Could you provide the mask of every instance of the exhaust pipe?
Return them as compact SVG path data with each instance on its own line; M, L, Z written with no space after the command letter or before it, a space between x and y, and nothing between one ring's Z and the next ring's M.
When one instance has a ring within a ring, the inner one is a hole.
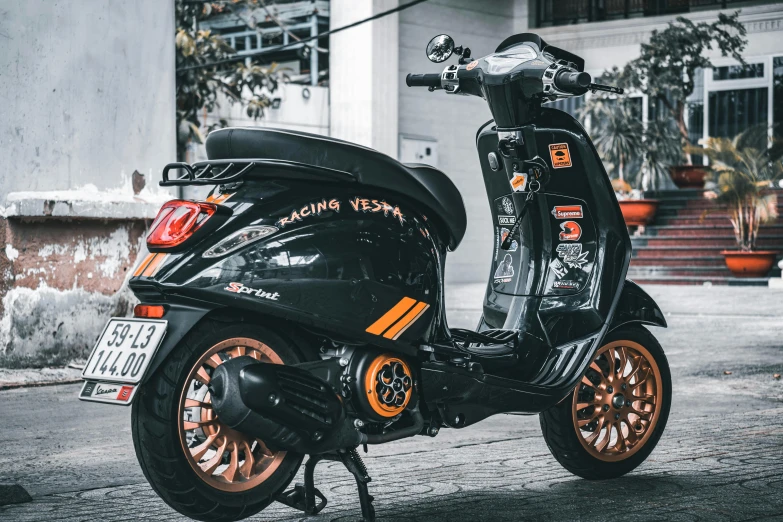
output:
M231 358L216 368L209 384L213 407L220 421L231 428L261 439L271 450L288 450L305 454L319 454L346 448L353 448L367 442L367 436L357 430L347 418L342 398L333 391L330 385L306 370L290 366L262 363L250 357Z

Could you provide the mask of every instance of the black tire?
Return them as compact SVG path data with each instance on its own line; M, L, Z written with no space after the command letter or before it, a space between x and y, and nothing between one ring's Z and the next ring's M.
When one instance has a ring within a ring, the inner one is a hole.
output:
M598 458L589 452L582 443L575 427L573 395L579 390L581 384L559 404L540 414L540 422L543 434L551 453L562 466L574 474L583 478L592 480L607 479L619 477L633 470L647 458L656 446L665 428L670 410L672 390L670 369L662 348L653 335L641 326L633 325L620 328L608 334L604 341L604 347L616 341L631 341L647 349L658 366L662 383L662 395L655 406L660 408L657 420L649 436L637 450L626 458L610 462Z
M293 478L302 462L303 455L288 452L274 473L257 486L242 492L228 492L213 487L197 475L186 458L180 439L178 412L180 395L190 370L209 349L224 340L240 337L255 339L271 347L286 365L302 362L303 358L292 344L266 328L245 324L216 322L207 320L196 327L179 343L157 371L143 386L132 407L132 435L138 460L146 478L158 495L170 506L185 516L202 521L235 521L251 516L268 506L278 494L284 490Z

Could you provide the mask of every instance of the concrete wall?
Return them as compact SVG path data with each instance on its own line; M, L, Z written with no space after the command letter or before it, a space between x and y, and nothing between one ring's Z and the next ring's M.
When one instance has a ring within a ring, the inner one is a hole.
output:
M156 187L163 165L176 159L174 45L174 3L157 0L112 1L106 0L0 0L0 149L4 165L0 172L0 367L57 365L86 357L108 316L126 314L134 299L123 284L141 248L146 222L171 194Z
M135 169L146 175L148 183L159 180L161 167L167 162L175 160L174 57L174 3L157 0L111 1L103 0L0 0L0 144L4 165L0 172L0 203L9 192L67 189L90 183L102 189L120 185L122 172L128 177Z
M501 41L515 32L515 26L526 19L526 11L518 11L513 1L431 0L400 13L398 86L399 90L399 131L401 135L412 135L435 138L438 143L438 168L450 176L462 194L468 214L468 226L466 235L458 250L448 254L446 276L448 282L485 280L488 274L492 252L493 230L477 153L475 147L476 130L492 116L482 98L448 95L441 91L431 93L424 88L409 88L404 84L407 73L441 72L443 64L434 64L426 58L425 48L429 40L437 34L446 33L453 37L457 45L470 46L473 56L479 57L491 53ZM448 63L455 63L457 59L453 58Z

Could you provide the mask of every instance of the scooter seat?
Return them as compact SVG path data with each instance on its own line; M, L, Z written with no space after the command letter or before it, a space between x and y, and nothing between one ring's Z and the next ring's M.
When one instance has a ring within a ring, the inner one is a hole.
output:
M319 135L295 131L265 128L227 128L211 132L205 142L209 160L228 159L271 159L291 161L352 173L360 184L399 194L423 206L422 212L436 217L447 233L449 248L454 251L464 236L467 223L465 207L459 190L445 173L428 165L416 164L403 164L380 152L360 145Z

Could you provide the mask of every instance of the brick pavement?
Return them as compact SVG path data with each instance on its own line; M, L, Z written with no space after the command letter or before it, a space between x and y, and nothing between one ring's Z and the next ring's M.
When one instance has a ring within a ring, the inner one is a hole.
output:
M494 442L464 443L441 449L398 455L369 456L365 459L374 481L370 483L380 521L430 521L471 520L504 521L529 520L605 520L609 518L686 521L705 520L735 521L783 518L783 407L764 410L740 412L725 415L672 419L661 442L648 461L630 475L611 481L591 482L569 475L550 455L541 436L536 417L519 418L521 426L514 437ZM186 520L166 506L145 484L41 496L32 503L0 508L0 520L21 522L62 521ZM251 520L266 521L355 521L360 515L352 477L338 463L321 463L316 472L316 481L330 502L320 516L308 518L285 506L274 504Z

